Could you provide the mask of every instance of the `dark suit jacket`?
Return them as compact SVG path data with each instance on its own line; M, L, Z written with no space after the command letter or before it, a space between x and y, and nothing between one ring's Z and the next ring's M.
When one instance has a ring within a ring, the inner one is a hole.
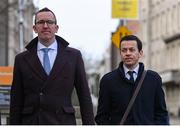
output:
M58 43L58 52L55 61L54 65L49 76L47 76L43 68L37 55L37 45L38 39L37 37L34 39L26 46L27 50L17 55L15 59L14 71L13 80L11 91L10 112L10 124L76 124L75 119L75 111L73 107L71 102L71 98L72 92L75 86L78 96L79 100L82 119L83 124L94 124L94 120L92 104L84 67L84 65L80 51L69 47L67 42L59 36L55 36Z
M116 70L115 70L103 76L100 83L100 88L98 106L97 114L95 119L98 125L99 124L114 124L118 125L126 109L134 91L139 81L141 76L144 69L144 65L140 62L140 68L138 74L138 76L135 82L136 83L131 83L125 76L122 61L120 65ZM156 72L149 70L148 69L146 76L144 80L141 88L138 95L137 96L132 108L125 123L131 125L136 124L140 125L151 124L160 124L164 125L165 124L169 124L169 119L164 96L164 93L161 86L162 86L162 82L160 77Z

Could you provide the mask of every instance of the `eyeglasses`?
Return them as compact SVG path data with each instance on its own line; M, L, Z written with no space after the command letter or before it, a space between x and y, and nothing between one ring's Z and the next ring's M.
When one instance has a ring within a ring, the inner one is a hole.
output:
M43 25L46 23L47 25L51 25L55 24L55 21L51 20L40 20L36 22L36 24Z

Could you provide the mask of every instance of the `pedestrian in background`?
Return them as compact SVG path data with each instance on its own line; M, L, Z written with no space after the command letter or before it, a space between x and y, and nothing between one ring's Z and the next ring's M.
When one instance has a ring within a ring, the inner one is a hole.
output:
M84 66L83 60L80 51L76 49L68 47L68 42L59 36L55 35L58 31L59 27L57 24L56 16L52 11L47 8L43 8L35 14L35 19L33 29L38 36L31 41L26 47L27 50L19 54L15 58L14 71L13 76L13 80L11 89L10 112L10 124L15 124L17 125L22 124L26 125L28 124L35 125L39 124L44 125L48 125L57 124L55 125L64 124L62 125L69 124L74 125L76 124L75 117L75 111L72 105L71 100L71 95L75 86L79 101L82 120L82 124L94 124L94 119L92 103L91 99Z
M100 87L98 103L98 107L97 114L95 120L97 124L105 124L109 125L113 124L118 125L118 124L139 125L144 125L148 124L155 125L159 124L161 125L165 125L169 124L169 119L168 112L166 108L165 98L164 93L162 87L162 82L161 78L157 72L150 70L144 71L145 69L143 63L139 62L139 61L143 54L142 45L141 40L137 37L133 35L129 35L122 38L120 42L120 53L121 61L118 68L110 72L103 76L100 82ZM130 109L127 109L127 106L130 106L130 100L134 98L134 102L132 102ZM138 93L134 93L137 88L137 86L140 87ZM136 95L133 94L137 94L135 98L131 97ZM137 85L142 84L141 87ZM139 81L142 80L142 83ZM140 78L145 77L142 79Z

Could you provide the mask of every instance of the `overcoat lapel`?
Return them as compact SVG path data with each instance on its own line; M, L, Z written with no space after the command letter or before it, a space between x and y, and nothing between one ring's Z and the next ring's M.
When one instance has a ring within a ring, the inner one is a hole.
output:
M60 75L57 73L62 72L64 66L67 61L66 52L65 48L61 48L60 51L58 51L55 62L54 63L53 67L50 74L50 79L54 79L57 75Z
M43 80L45 80L47 76L42 65L41 64L41 63L37 55L36 49L34 49L34 50L30 52L29 50L28 53L28 54L24 56L26 57L24 57L27 62L36 75L38 76Z

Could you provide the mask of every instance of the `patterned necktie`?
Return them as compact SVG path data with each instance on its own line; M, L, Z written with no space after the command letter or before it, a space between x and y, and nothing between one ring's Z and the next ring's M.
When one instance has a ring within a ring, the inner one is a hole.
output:
M50 62L48 54L48 51L51 49L49 48L42 48L44 49L40 49L44 52L43 59L43 65L45 72L46 70L46 72L48 76L51 70L50 63Z
M134 79L133 75L134 71L128 71L129 76L130 74L130 79L129 79L131 83L134 83Z

